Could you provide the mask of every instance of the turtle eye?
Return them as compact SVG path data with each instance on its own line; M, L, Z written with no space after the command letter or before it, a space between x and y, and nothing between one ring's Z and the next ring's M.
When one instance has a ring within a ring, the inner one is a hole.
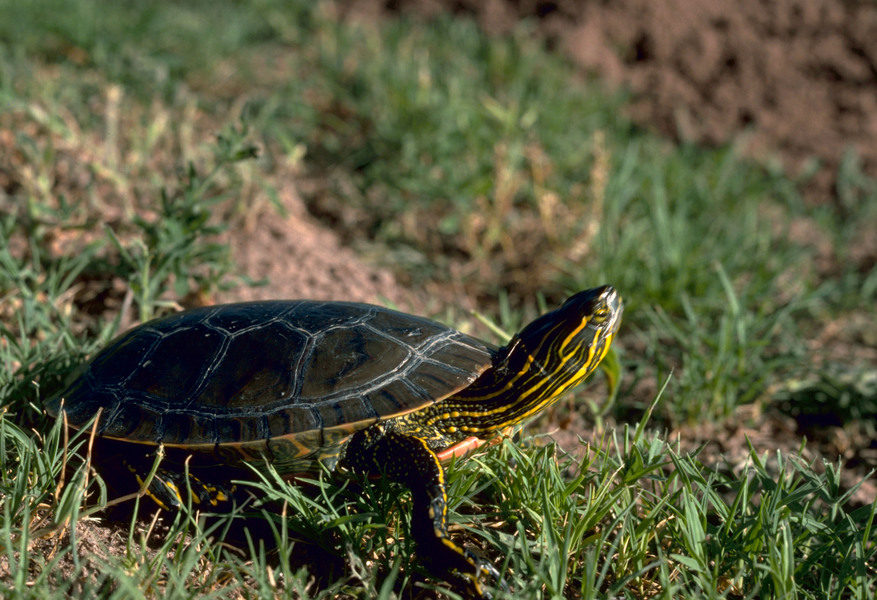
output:
M603 306L595 310L591 316L591 320L596 324L600 324L606 321L609 316L610 312L607 307Z

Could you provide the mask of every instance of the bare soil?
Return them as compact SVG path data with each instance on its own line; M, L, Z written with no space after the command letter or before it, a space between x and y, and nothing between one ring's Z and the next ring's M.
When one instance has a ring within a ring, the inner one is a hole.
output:
M376 303L389 302L404 309L413 309L413 305L422 305L422 300L415 300L415 295L397 284L391 272L363 263L352 250L344 246L334 232L324 227L308 215L295 186L290 183L278 191L285 215L280 215L274 210L258 211L241 227L230 232L227 237L234 259L242 273L253 281L264 285L240 286L221 294L210 300L215 303L283 298L306 298L320 300L341 300Z
M871 0L791 0L726 2L717 0L357 0L349 4L352 16L373 16L397 12L428 16L444 11L473 15L487 31L504 32L523 19L531 20L550 45L571 58L586 72L596 74L611 86L630 90L634 98L631 115L638 123L675 139L717 145L740 139L753 157L778 159L791 175L816 170L806 189L812 202L824 202L834 196L837 172L847 151L858 153L865 173L877 174L877 6Z

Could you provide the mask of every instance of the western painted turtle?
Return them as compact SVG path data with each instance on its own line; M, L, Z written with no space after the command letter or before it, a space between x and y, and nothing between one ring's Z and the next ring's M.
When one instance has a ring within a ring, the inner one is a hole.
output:
M347 302L264 301L197 308L148 322L122 335L92 359L81 376L46 405L48 413L57 417L63 409L71 426L84 427L100 412L96 431L102 437L143 445L162 446L228 467L270 462L281 475L296 476L322 465L330 470L384 476L409 488L413 496L412 532L420 557L436 575L466 586L482 596L482 578L499 576L495 569L449 539L446 522L447 501L442 461L510 431L584 380L604 357L621 321L622 300L610 285L574 294L561 307L534 320L501 349L425 318L374 306ZM163 465L148 491L163 506L184 504L181 489L191 488L194 501L216 502L227 482L185 483L182 464Z

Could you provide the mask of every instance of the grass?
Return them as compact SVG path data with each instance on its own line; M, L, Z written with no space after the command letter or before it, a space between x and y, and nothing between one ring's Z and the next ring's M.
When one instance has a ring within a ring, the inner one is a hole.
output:
M829 325L874 321L877 271L855 255L855 241L877 221L876 187L850 155L838 181L838 209L808 207L798 197L800 181L741 159L734 146L712 150L672 144L635 128L620 116L624 100L577 76L524 27L504 39L487 38L466 20L394 21L364 27L336 20L329 4L287 6L277 1L132 5L77 2L0 3L0 315L0 499L0 597L50 597L393 597L436 585L411 558L407 496L394 489L326 479L302 489L269 479L257 484L264 494L287 506L286 514L211 519L193 514L107 525L97 508L106 501L104 483L89 469L86 433L65 442L61 428L42 417L42 402L83 359L105 344L120 328L241 281L216 235L270 204L290 161L301 161L310 207L365 256L379 257L412 286L463 290L492 311L507 331L571 291L610 281L624 293L627 308L620 346L625 373L616 405L601 408L611 418L639 426L601 427L575 457L531 439L501 445L449 469L454 535L477 547L498 566L516 597L651 598L872 598L877 580L875 505L854 499L871 473L812 457L807 446L768 451L754 445L720 461L659 431L696 424L719 428L752 407L751 427L767 414L832 416L852 439L873 439L873 367L855 351L831 361L840 348L871 347L865 329L822 343Z

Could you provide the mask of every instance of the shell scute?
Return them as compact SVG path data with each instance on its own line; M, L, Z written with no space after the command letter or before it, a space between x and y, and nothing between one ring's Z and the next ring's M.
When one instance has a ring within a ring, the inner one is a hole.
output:
M214 364L224 352L227 338L222 332L201 325L170 330L161 336L155 343L141 355L136 367L124 383L124 389L135 391L144 398L164 399L173 398L193 398L204 385L209 373L208 369L202 366ZM95 372L95 378L102 382L120 365L128 361L128 357L119 355L112 362L106 361L104 369ZM138 336L134 335L130 345L136 345Z
M192 356L197 356L197 364L190 368L204 371L205 377L202 389L196 394L188 395L191 404L212 408L216 413L235 412L245 415L250 411L259 413L263 408L262 403L269 399L279 400L292 398L297 395L300 383L297 379L298 370L296 366L302 348L308 343L308 337L303 333L291 330L282 323L277 321L240 330L233 334L226 334L221 351L212 357L208 348L191 348Z

